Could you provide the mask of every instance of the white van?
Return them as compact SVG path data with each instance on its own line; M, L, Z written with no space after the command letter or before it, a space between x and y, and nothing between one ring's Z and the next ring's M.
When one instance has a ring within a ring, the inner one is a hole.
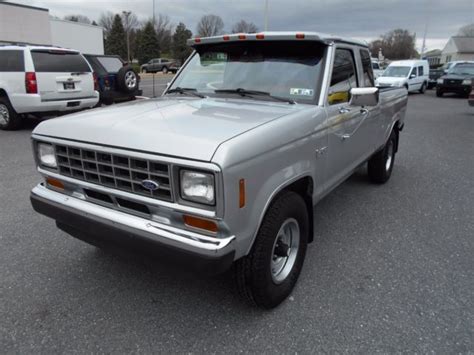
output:
M402 60L392 62L383 73L376 81L376 85L382 87L392 86L399 87L405 87L410 92L417 92L424 93L427 87L429 79L429 64L427 60Z

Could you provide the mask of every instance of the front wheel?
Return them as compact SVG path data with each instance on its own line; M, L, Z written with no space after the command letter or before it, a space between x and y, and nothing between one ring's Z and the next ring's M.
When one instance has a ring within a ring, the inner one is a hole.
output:
M271 204L263 220L253 246L249 254L238 260L234 266L234 274L236 285L240 294L252 304L262 308L270 309L275 307L285 300L293 290L301 271L306 253L309 229L308 213L305 202L301 196L291 191L285 191Z
M368 162L368 174L371 181L375 183L382 184L388 181L391 175L394 165L397 142L397 133L393 130L388 140L383 149L376 153Z
M167 74L168 72L168 68L167 67L163 67L162 72L163 74Z
M438 97L442 97L444 93L442 90L438 89L436 91L436 96Z
M419 91L419 93L424 94L426 90L426 83L423 83Z

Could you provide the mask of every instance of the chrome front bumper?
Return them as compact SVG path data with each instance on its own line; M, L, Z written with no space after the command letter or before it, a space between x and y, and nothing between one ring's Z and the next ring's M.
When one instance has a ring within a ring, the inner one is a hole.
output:
M33 188L31 195L31 201L34 209L38 212L56 220L59 227L75 237L95 244L103 241L121 244L125 243L132 247L142 243L147 248L153 244L159 252L162 248L174 259L180 259L179 255L184 256L181 261L185 263L189 260L193 259L193 267L201 261L206 264L212 261L220 261L228 266L232 263L235 252L235 236L223 238L212 237L170 226L91 203L80 199L51 190L40 184Z

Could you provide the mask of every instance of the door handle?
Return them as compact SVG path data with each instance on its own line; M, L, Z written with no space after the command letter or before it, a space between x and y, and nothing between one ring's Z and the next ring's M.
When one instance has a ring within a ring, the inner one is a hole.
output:
M339 113L342 114L349 113L351 110L349 108L345 107L341 107L340 109L339 107Z
M360 109L361 114L366 115L370 114L369 113L369 110L365 108L361 108L361 111Z

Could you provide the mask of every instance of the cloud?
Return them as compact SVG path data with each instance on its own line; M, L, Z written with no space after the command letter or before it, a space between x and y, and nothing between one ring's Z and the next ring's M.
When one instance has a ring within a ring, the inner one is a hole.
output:
M439 0L290 0L269 0L269 24L271 30L297 30L316 31L371 40L392 29L403 28L415 33L418 39L417 43L420 47L426 23L428 23L427 42L429 48L441 48L450 36L455 34L461 25L474 22L474 0L457 0L453 1ZM213 13L222 17L228 31L233 24L241 19L245 19L254 22L259 28L263 29L264 13L264 0L156 0L156 13L168 14L174 23L183 22L194 31L201 15ZM124 10L133 10L140 19L151 18L153 0L34 0L17 0L17 2L49 8L51 14L62 17L68 14L79 13L87 16L92 19L97 19L102 11L120 12Z

